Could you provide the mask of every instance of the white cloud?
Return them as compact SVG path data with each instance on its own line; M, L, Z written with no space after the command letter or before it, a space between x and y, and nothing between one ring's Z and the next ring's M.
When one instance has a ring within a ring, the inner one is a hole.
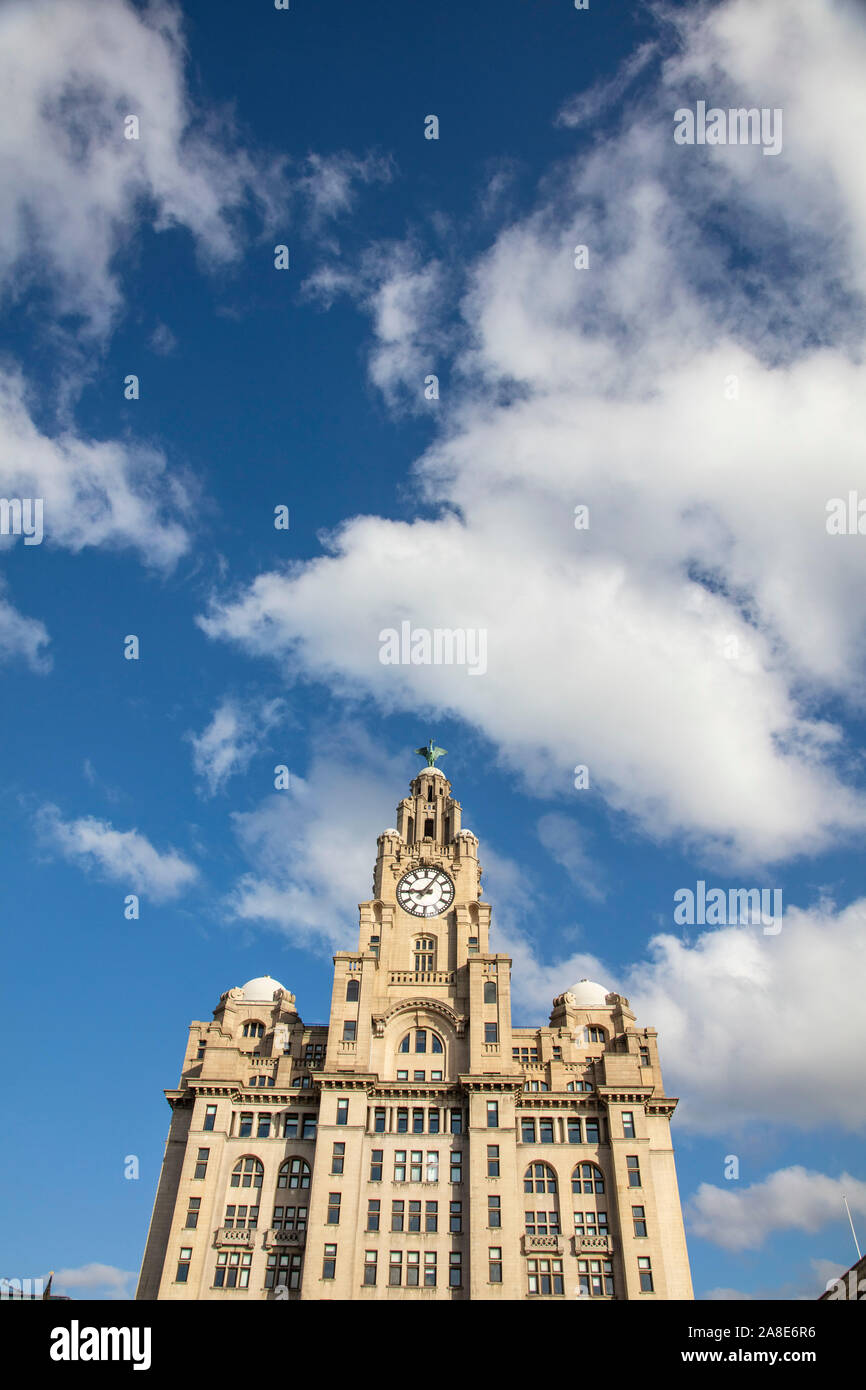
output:
M237 884L229 905L237 920L259 922L283 932L298 944L323 952L350 948L357 939L358 919L354 905L372 894L371 874L377 837L394 819L395 791L405 777L405 760L388 759L379 753L359 725L347 724L317 739L307 778L292 774L289 788L263 800L256 811L232 815L240 843L253 868Z
M390 182L393 175L391 161L385 157L369 154L361 158L346 152L340 152L327 156L312 153L308 155L304 164L305 172L295 179L294 188L306 202L309 216L313 229L319 228L324 221L337 218L353 209L357 202L359 185Z
M189 537L184 524L192 503L182 479L167 473L164 455L150 446L86 439L70 428L53 438L39 429L32 418L26 385L20 372L0 370L0 488L6 497L43 499L44 545L56 544L76 552L89 546L128 547L137 551L144 565L166 570L188 549Z
M96 870L107 878L121 883L132 891L141 892L158 902L177 897L197 879L199 870L173 849L160 853L138 830L118 831L108 822L92 817L82 817L69 821L63 820L57 807L48 803L36 814L36 826L43 843L57 850L68 860Z
M623 971L617 987L629 997L640 1024L659 1030L662 1066L667 1092L683 1097L677 1112L678 1125L723 1136L733 1145L745 1125L772 1124L813 1128L830 1123L856 1133L866 1125L866 1077L861 1059L866 1055L866 1014L862 1006L863 981L866 976L866 898L836 912L828 903L807 911L788 906L778 935L764 935L760 927L730 927L707 931L691 944L672 935L658 935L648 943L648 959Z
M774 1232L796 1230L812 1234L826 1225L846 1218L842 1201L843 1194L847 1196L852 1213L866 1214L866 1183L844 1174L837 1179L796 1165L772 1173L762 1181L745 1188L737 1188L732 1184L724 1189L703 1183L684 1206L689 1231L729 1251L758 1250Z
M863 835L866 797L848 778L852 758L839 725L819 716L824 697L859 710L865 695L866 595L862 582L862 538L826 534L826 502L861 484L866 411L859 268L866 264L866 204L856 132L866 121L866 30L856 11L821 0L729 2L677 14L683 45L617 132L550 175L531 214L511 224L467 271L461 340L441 436L417 467L423 499L438 518L409 524L372 517L351 519L328 540L326 555L285 574L261 574L240 594L216 599L203 625L207 633L293 663L342 691L370 693L383 709L449 710L483 732L533 789L566 791L574 763L585 763L607 804L653 837L675 837L716 865L761 866ZM443 268L413 248L360 275L360 299L373 318L370 372L389 400L408 387L420 393L434 345L458 340L441 326ZM785 105L785 147L775 160L750 147L690 148L673 144L673 111L694 91L722 104ZM484 628L488 633L488 673L474 681L458 668L380 665L377 633L406 619L418 626ZM590 246L590 270L572 268L577 243ZM574 530L575 505L590 506L590 530ZM352 277L325 271L332 291Z
M275 700L244 705L241 701L227 697L217 707L210 722L200 735L187 734L193 748L193 764L196 775L205 781L211 796L221 791L231 777L246 770L259 748L262 741L282 716L284 709L283 701Z
M21 614L5 596L6 581L0 578L0 662L21 658L36 672L44 673L51 669L52 661L49 655L43 650L49 642L49 635L43 623L36 619L28 618Z
M113 1266L96 1262L91 1262L80 1267L59 1270L55 1272L52 1292L56 1293L72 1289L86 1289L89 1297L100 1297L100 1291L105 1298L122 1300L133 1297L137 1276L136 1271L125 1271Z
M143 214L158 231L176 227L188 229L207 264L223 264L238 255L241 243L237 218L251 201L272 215L279 186L279 170L262 168L238 146L229 122L211 114L205 122L194 112L184 83L185 51L179 7L157 0L141 9L123 0L15 0L0 11L0 165L5 193L0 221L0 281L15 273L19 291L35 276L50 287L62 312L80 315L93 333L105 334L120 309L121 289L114 258ZM124 138L126 116L138 117L139 139Z

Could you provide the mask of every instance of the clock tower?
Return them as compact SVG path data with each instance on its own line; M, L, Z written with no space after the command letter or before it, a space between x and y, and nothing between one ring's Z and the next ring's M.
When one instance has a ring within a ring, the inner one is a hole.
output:
M303 1023L291 993L268 975L224 993L210 1023L192 1023L180 1084L166 1095L174 1113L137 1298L337 1300L691 1299L692 1292L670 1131L676 1099L665 1094L653 1028L638 1028L627 998L581 979L554 999L548 1024L512 1027L511 960L490 947L491 908L483 901L477 837L462 825L462 810L436 760L445 753L430 741L423 766L396 809L396 825L378 836L371 898L361 903L357 947L336 953L328 1025Z

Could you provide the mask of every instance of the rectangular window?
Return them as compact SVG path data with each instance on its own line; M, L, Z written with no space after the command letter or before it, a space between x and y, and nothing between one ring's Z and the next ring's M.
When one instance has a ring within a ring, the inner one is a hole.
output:
M336 1272L336 1262L337 1248L336 1244L325 1244L324 1248L324 1252L322 1276L323 1280L334 1280Z
M248 1137L252 1135L253 1125L253 1112L241 1112L239 1123L239 1137Z
M608 1215L606 1211L591 1211L583 1212L577 1210L574 1214L574 1224L575 1234L581 1237L585 1235L595 1236L596 1235L608 1235Z
M462 1287L462 1253L452 1251L449 1256L449 1287Z
M425 1072L422 1070L414 1070L413 1073L413 1081L425 1081Z
M642 1206L632 1206L632 1213L635 1237L647 1237L647 1227L645 1217L645 1208Z
M552 1118L542 1118L539 1122L539 1135L541 1143L554 1143L554 1130Z
M438 1182L439 1176L439 1158L438 1151L428 1151L426 1157L426 1182Z
M488 1251L488 1282L498 1284L502 1284L502 1264L501 1247L490 1247Z
M374 1124L373 1128L375 1133L381 1133L385 1132L386 1122L386 1109L383 1107L377 1107L374 1111Z
M532 1119L521 1119L521 1141L525 1143L535 1143L535 1121Z
M427 1034L426 1030L417 1030L415 1036L415 1053L425 1053L427 1050Z
M286 1113L285 1118L284 1138L297 1138L298 1134L299 1121L299 1117L297 1113Z
M479 940L477 936L470 936L468 939L468 954L477 954L479 949Z
M440 1113L438 1109L430 1109L428 1112L428 1132L431 1134L438 1134L440 1131Z
M408 1081L408 1070L397 1070L397 1080Z
M189 1267L192 1255L192 1247L185 1247L180 1249L176 1275L176 1282L188 1282L188 1277Z
M397 1133L408 1133L408 1109L402 1107L397 1109Z
M427 1201L425 1205L425 1232L430 1233L434 1233L438 1231L438 1201Z
M371 1156L370 1181L378 1182L382 1181L383 1158L383 1150L377 1149L372 1151Z
M640 1053L640 1066L650 1066L650 1060L649 1049L645 1047L640 1047L639 1051Z
M366 1250L365 1252L363 1282L365 1286L375 1286L377 1281L377 1251Z
M487 1145L487 1177L496 1177L500 1176L500 1153L498 1145Z
M608 1259L579 1259L578 1264L578 1288L581 1296L600 1296L604 1295L612 1297L614 1293L614 1285L612 1269L612 1261Z
M462 1134L462 1109L450 1109L450 1132L453 1134Z
M410 1172L410 1182L421 1182L423 1175L423 1151L411 1151Z
M252 1252L233 1251L220 1253L217 1258L217 1267L215 1271L214 1282L214 1287L240 1288L247 1289L249 1285L252 1257Z
M568 1142L577 1144L581 1143L581 1125L580 1118L569 1116L567 1119L567 1130Z
M412 1133L424 1133L424 1112L423 1108L413 1108L412 1115Z
M356 1041L356 1029L357 1025L355 1020L345 1020L343 1026L343 1041Z
M380 1202L377 1198L368 1200L367 1224L366 1229L369 1231L378 1231L380 1228Z
M564 1291L564 1283L562 1271L563 1263L561 1259L545 1259L531 1259L527 1261L528 1277L528 1290L531 1295L562 1295Z
M206 1106L203 1128L206 1131L212 1131L215 1125L217 1106L214 1104Z
M274 1208L272 1224L274 1230L289 1230L301 1232L305 1232L307 1228L308 1207L304 1206L288 1206L276 1205Z
M338 1126L344 1126L348 1124L348 1112L349 1104L348 1099L341 1099L337 1101L337 1107L336 1122Z
M501 1227L501 1200L499 1196L491 1194L488 1197L488 1227L496 1229Z
M635 1138L634 1117L633 1112L622 1112L623 1137L630 1139Z
M303 1117L302 1130L302 1138L315 1140L317 1132L317 1115L306 1115Z
M487 1022L484 1026L484 1042L490 1044L495 1044L498 1040L498 1031L496 1022Z
M420 1233L421 1229L421 1204L420 1200L410 1200L408 1204L407 1229L411 1232Z
M600 1141L599 1122L597 1118L587 1118L585 1122L585 1131L587 1144L598 1144Z
M437 1279L437 1257L435 1252L425 1252L424 1257L424 1287L436 1287Z
M642 1292L654 1292L653 1278L651 1270L651 1260L647 1257L638 1258L638 1263L640 1282L640 1288Z
M389 1270L389 1286L400 1286L402 1283L402 1252L398 1251L390 1251Z
M378 935L371 935L370 940L370 952L375 958L379 958L380 938Z
M271 1115L266 1113L259 1113L257 1125L257 1138L268 1138L271 1134Z
M402 1231L404 1228L404 1218L405 1204L403 1200L392 1200L391 1231Z
M442 1081L443 1077L443 1074L441 1070L432 1070L431 1073L431 1081Z
M562 1060L562 1048L558 1046L554 1046L552 1050L554 1060Z
M559 1235L559 1224L558 1211L527 1211L525 1215L525 1225L526 1233L530 1235Z
M276 1252L268 1255L265 1282L265 1288L284 1287L297 1291L300 1287L302 1260L301 1254L291 1254L287 1252Z
M450 1163L450 1179L451 1183L458 1183L462 1181L462 1151L452 1151Z
M333 1145L331 1173L335 1175L343 1174L344 1170L345 1143L334 1143Z
M394 1182L406 1182L406 1150L397 1150L395 1153L394 1178Z
M341 1193L329 1192L326 1223L334 1225L339 1224L340 1218Z
M462 1233L462 1202L458 1201L452 1201L449 1205L449 1228L451 1233Z
M628 1155L626 1160L628 1175L628 1185L631 1187L641 1187L641 1180L638 1155Z
M499 1124L499 1106L497 1101L487 1101L487 1128L496 1128Z
M201 1180L206 1178L207 1167L209 1152L209 1148L199 1148L197 1152L197 1160L194 1172L194 1179Z
M406 1282L407 1286L414 1287L419 1287L420 1259L420 1255L418 1251L409 1251L407 1255Z
M199 1215L201 1200L200 1198L190 1198L189 1201L185 1225L186 1229L196 1229Z

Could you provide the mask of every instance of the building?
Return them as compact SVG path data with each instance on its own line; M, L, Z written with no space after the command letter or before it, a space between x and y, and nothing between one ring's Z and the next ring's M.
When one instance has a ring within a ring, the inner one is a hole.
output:
M837 1300L850 1301L866 1301L866 1256L861 1256L856 1263L845 1272L834 1279L828 1281L826 1289L819 1297L819 1302L824 1300L831 1301Z
M548 1024L535 1028L511 1026L511 960L489 948L491 907L482 901L477 837L461 826L461 807L441 769L429 764L417 774L391 828L379 835L372 898L361 904L358 947L336 953L329 1024L305 1025L289 992L267 975L223 994L210 1022L192 1023L179 1088L165 1092L173 1114L136 1298L143 1299L518 1299L538 1297L671 1300L693 1298L670 1131L676 1101L664 1092L654 1029L637 1027L627 999L585 979L555 999Z

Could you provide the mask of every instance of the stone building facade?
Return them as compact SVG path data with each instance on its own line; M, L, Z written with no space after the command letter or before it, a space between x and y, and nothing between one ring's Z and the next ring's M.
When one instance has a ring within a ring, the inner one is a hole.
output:
M173 1115L137 1292L137 1299L410 1299L689 1299L693 1298L670 1130L676 1099L664 1094L655 1030L637 1027L627 999L584 979L556 998L547 1026L512 1027L510 959L489 948L491 907L482 901L477 838L461 825L461 808L440 768L424 767L397 808L397 826L379 835L372 898L361 904L358 948L336 954L329 1024L305 1025L293 995L268 976L225 992L210 1022L192 1023L179 1088L165 1092Z

